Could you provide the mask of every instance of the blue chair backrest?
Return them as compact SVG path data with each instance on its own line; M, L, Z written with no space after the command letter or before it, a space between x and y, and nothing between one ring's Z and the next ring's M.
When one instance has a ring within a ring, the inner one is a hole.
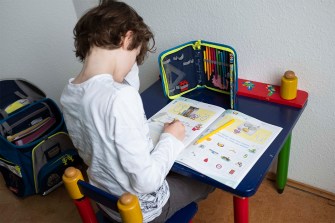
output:
M84 181L80 180L77 183L80 189L83 194L96 202L97 202L110 208L117 211L117 202L119 198L119 197L115 196L100 189ZM168 219L166 223L189 223L197 212L198 208L197 204L194 202L191 203L177 212L169 219Z
M117 211L117 202L119 198L119 197L113 195L84 181L80 180L77 183L80 189L80 190L84 195L97 202L112 209Z

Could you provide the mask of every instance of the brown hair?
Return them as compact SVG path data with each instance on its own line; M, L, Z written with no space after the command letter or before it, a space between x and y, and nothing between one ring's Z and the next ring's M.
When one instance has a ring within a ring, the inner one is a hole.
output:
M138 64L142 64L147 53L155 51L154 47L155 43L153 34L148 26L144 22L141 16L140 17L133 8L122 2L111 0L101 0L98 6L91 9L80 18L73 31L74 35L75 54L82 62L90 52L91 47L95 46L107 49L116 49L122 46L122 37L124 37L128 31L132 31L132 39L130 45L128 46L128 50L133 50L141 45L140 53L136 59ZM150 46L150 40L152 40L152 46Z

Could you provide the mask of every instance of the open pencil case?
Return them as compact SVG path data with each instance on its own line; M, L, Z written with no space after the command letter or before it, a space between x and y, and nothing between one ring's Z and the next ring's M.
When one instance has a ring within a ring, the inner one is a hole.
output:
M237 56L236 51L231 47L226 45L200 40L195 41L191 41L164 51L160 54L158 60L163 88L165 94L169 99L174 99L195 89L204 87L214 91L229 95L230 95L230 106L233 110L235 107L235 101L238 83Z

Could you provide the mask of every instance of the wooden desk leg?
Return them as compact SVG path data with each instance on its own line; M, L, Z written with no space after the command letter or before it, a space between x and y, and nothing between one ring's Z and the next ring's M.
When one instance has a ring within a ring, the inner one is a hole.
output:
M239 197L233 196L234 210L234 222L237 223L248 223L248 198L246 197Z
M286 141L279 154L278 159L277 169L276 178L277 190L279 194L283 193L287 180L288 171L289 161L290 152L291 138L292 134L291 132L286 140Z

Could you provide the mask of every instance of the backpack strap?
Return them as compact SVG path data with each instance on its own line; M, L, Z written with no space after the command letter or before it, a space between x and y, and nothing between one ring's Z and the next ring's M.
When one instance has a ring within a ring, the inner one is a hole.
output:
M5 136L5 134L10 134L12 133L12 129L8 124L7 122L3 122L0 126L0 131L3 136Z
M4 130L1 124L0 127L0 134L3 136L5 136Z
M54 117L54 115L50 107L47 103L43 102L42 101L42 105L43 103L48 110L50 115L50 117Z
M0 109L0 114L1 114L3 118L7 118L8 117L8 113L6 112L4 111L6 110Z
M29 97L25 95L18 91L16 91L13 93L22 99L25 99ZM29 99L29 101L30 101L30 100Z
M22 80L15 80L15 82L17 85L27 96L24 95L19 92L15 92L15 94L22 98L26 98L31 102L45 98L45 94L38 88L32 84L26 81Z

